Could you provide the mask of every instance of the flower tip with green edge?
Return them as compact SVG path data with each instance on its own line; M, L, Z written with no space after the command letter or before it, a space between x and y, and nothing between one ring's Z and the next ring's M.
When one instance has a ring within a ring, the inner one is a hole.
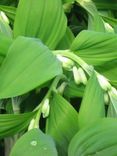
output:
M49 101L48 97L47 99L45 99L43 104L42 107L41 111L43 116L43 118L44 118L48 117L50 109Z

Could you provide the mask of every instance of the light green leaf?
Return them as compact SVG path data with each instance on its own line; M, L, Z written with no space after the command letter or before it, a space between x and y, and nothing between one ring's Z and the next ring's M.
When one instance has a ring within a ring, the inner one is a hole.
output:
M15 37L20 35L32 37L36 37L41 39L49 48L54 49L65 34L67 22L66 19L62 6L61 0L34 0L36 1L30 0L20 0L16 14L15 22L14 27L14 35ZM23 16L23 21L22 19Z
M47 134L51 135L54 139L57 145L58 152L60 156L67 156L67 151L68 145L71 139L78 130L78 115L74 108L61 96L57 94L54 93L52 100L50 103L50 114L47 120L46 130Z
M71 142L69 146L68 152L68 156L86 156L90 155L95 156L116 156L117 154L117 134L116 136L117 128L117 119L109 118L104 118L106 119L102 119L82 129L75 135L71 141Z
M89 80L86 87L83 98L80 109L79 114L79 118L78 118L79 123L79 127L81 128L93 122L99 118L101 118L105 116L104 99L103 91L102 90L97 79L96 75L94 74L93 73Z
M13 135L27 128L28 124L29 124L31 119L34 117L35 113L36 112L30 112L32 113L17 114L0 114L0 139L5 137Z
M56 156L58 155L56 149L54 142L51 137L43 133L41 130L37 129L33 129L31 130L26 133L17 141L12 150L10 156Z
M71 46L71 51L73 51L85 61L89 64L96 65L100 65L105 63L109 61L116 60L117 58L117 36L116 34L106 33L99 32L89 31L84 30L76 37Z
M3 63L0 69L0 99L4 98L13 97L23 94L37 87L50 80L56 76L62 73L62 68L60 64L56 58L48 48L42 44L40 40L31 38L22 37L18 37L13 43L9 49L8 54Z

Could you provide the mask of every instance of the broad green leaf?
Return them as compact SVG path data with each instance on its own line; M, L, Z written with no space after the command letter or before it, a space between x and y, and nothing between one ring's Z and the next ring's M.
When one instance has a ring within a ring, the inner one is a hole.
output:
M30 0L20 0L16 14L15 22L14 27L14 35L15 37L20 35L32 37L36 37L41 39L49 48L54 49L65 34L67 22L66 19L62 6L61 0L34 0L36 1ZM23 21L22 19L23 16Z
M61 96L55 93L54 93L53 97L50 103L50 112L49 116L47 120L46 129L47 134L51 135L54 139L56 143L59 155L60 156L67 156L67 151L68 145L71 139L78 130L78 115L74 108Z
M71 51L72 51L79 56L89 64L96 65L100 65L110 61L115 60L117 59L117 35L115 34L99 32L92 31L88 31L84 30L76 37L71 46Z
M97 75L93 74L92 75L89 80L86 87L83 98L80 109L79 113L79 117L78 119L79 123L79 127L81 128L93 122L99 118L101 118L105 116L105 113L103 92L100 86L96 76Z
M66 49L70 49L69 48L74 39L75 38L73 33L72 32L69 27L68 27L65 34L57 46L56 49L62 49L60 50L64 49L62 50Z
M106 119L102 119L82 129L75 135L71 141L71 142L69 146L68 152L68 156L86 156L90 155L95 156L116 156L117 154L117 134L116 136L117 128L117 119L109 118L104 118Z
M0 34L0 66L2 62L6 56L7 53L9 48L12 43L12 39L1 33Z
M22 37L18 37L9 48L8 54L1 66L0 71L0 99L4 98L13 97L23 94L37 87L50 80L56 76L62 73L62 69L60 64L56 58L48 48L42 44L40 40L31 38Z
M88 19L89 17L88 22L88 29L91 30L102 32L105 32L105 29L104 24L102 19L99 15L97 9L95 5L92 1L93 0L76 0L78 3L79 4L86 10L88 14Z
M10 156L56 156L58 155L56 149L54 142L51 137L43 133L41 130L37 129L33 129L31 130L26 133L17 141L12 150Z
M14 21L16 12L16 8L11 6L0 5L0 10L4 12L5 12L5 13L9 19L13 24Z
M0 114L0 139L8 136L14 135L19 132L27 128L28 124L29 124L31 119L34 117L35 113L36 112L30 112L32 113L17 114Z
M4 34L9 37L12 37L12 31L8 23L9 22L5 20L7 19L8 20L6 16L3 12L0 11L0 32ZM3 14L3 15L2 16L2 14Z

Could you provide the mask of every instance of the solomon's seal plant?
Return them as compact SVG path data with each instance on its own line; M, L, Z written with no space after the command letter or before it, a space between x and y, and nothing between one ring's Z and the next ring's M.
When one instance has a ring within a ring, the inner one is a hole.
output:
M1 156L88 156L117 156L117 89L117 29L117 0L110 1L106 0L1 0L0 3L0 150Z

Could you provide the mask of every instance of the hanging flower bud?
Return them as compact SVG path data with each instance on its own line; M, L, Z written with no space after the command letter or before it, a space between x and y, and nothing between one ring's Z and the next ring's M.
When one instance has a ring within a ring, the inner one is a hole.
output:
M46 99L43 104L42 107L42 111L41 109L43 117L44 118L48 117L50 109L49 100L50 99Z
M74 80L76 84L80 84L81 83L81 79L80 75L76 66L74 66L72 70L73 72Z
M63 69L64 68L68 70L71 70L74 64L74 62L72 60L62 56L58 54L57 57L60 62L62 62Z
M81 67L80 69L79 67L78 72L80 76L81 81L85 86L87 83L87 78L83 69Z

